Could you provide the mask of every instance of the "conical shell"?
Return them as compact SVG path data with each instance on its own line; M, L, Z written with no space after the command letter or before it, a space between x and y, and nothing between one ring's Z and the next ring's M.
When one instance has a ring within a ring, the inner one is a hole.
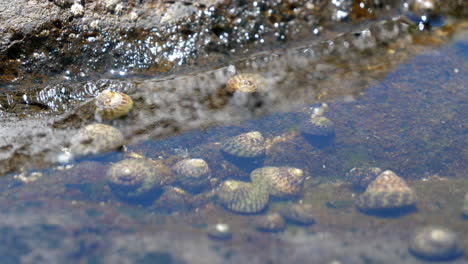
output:
M118 149L124 145L124 137L122 133L117 129L111 126L102 124L91 124L79 130L77 134L71 140L72 144L70 148L74 156L82 156L86 155L102 153Z
M265 208L268 202L269 195L267 189L250 183L238 181L230 180L223 182L218 192L218 197L221 203L227 208L232 211L240 213L255 213L259 212Z
M282 208L280 212L283 217L288 220L294 223L300 224L307 225L314 223L314 218L313 209L312 205L308 204L290 204L283 208Z
M251 93L265 90L265 79L261 76L257 74L249 73L241 73L243 74L238 74L234 76L226 82L226 90L232 93L238 91L240 92Z
M320 136L333 136L335 133L335 126L333 122L329 119L326 117L319 115L312 115L309 119L301 123L300 128L300 130L303 135Z
M157 210L170 213L180 211L186 211L192 208L192 204L194 199L194 197L182 189L172 186L168 186L163 188L163 192L159 198L155 201L153 205Z
M133 107L133 101L130 96L126 95L126 94L109 90L104 90L97 96L95 102L97 109L96 108L97 113L102 119L109 120L115 119L123 116L127 114Z
M228 154L236 157L245 158L252 158L259 157L265 154L265 141L261 133L257 131L241 134L237 136L229 138L224 141L221 146L222 151Z
M149 161L142 159L126 159L112 165L108 170L106 175L110 187L118 196L131 198L134 197L142 196L150 192L156 191L161 188L163 177L161 173L157 167Z
M284 218L278 213L270 213L266 215L257 216L254 221L254 224L257 229L261 231L268 232L276 232L280 231L284 229L286 225Z
M282 198L298 195L302 189L305 177L304 173L301 169L290 167L264 167L252 171L251 176L252 182L256 184L263 184L268 186L270 195Z
M178 162L173 166L173 170L174 170L180 182L185 186L189 188L198 188L202 187L207 184L208 184L210 176L210 170L207 163L202 159L185 159Z
M407 185L405 181L390 170L386 170L379 175L374 181L370 183L366 190L357 200L357 206L364 210L385 209L405 207L415 204L415 195L413 190Z

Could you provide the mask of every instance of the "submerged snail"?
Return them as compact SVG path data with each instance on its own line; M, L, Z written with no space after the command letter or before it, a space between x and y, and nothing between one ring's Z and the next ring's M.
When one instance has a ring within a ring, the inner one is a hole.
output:
M386 170L379 175L374 181L370 183L365 192L358 197L357 202L357 206L363 210L376 210L402 208L414 205L416 199L414 191L409 187L405 181L390 170Z
M457 258L463 254L459 239L456 233L449 229L444 227L434 226L426 226L416 231L411 240L409 246L409 251L414 255L422 259L434 261L443 260L451 260Z
M259 231L268 232L276 232L280 231L284 229L286 225L285 220L282 216L282 215L276 212L274 213L270 213L265 215L257 216L254 220L254 225Z
M86 155L102 153L110 151L115 150L123 146L125 142L123 134L116 128L108 125L100 124L90 124L79 130L77 134L73 137L71 141L72 143L70 148L73 156L84 156Z
M234 212L243 213L257 213L261 211L265 208L268 203L269 196L267 188L257 185L250 183L232 180L228 180L223 182L217 193L219 199L222 204L228 209Z
M265 159L266 145L265 140L260 132L256 131L246 133L226 139L221 145L221 153L224 159L228 161L236 167L244 171L249 172L256 168L260 167L263 163Z
M270 195L282 198L285 198L297 195L301 192L305 177L303 170L297 168L289 167L262 167L264 168L259 168L252 171L251 176L252 182L268 186Z
M162 182L163 178L162 174L154 164L144 159L126 159L112 165L108 170L106 174L109 185L114 193L121 198L127 199L133 201L140 201L143 203L150 201L144 201L148 197L154 197L160 190L162 186Z
M244 158L253 158L261 156L265 154L265 140L260 132L256 131L246 133L233 137L227 139L222 143L221 148L223 152L235 157Z
M263 156L265 153L265 141L261 133L257 131L241 134L237 136L229 138L224 141L221 146L221 150L225 153L234 157L243 158L253 158Z
M185 159L178 162L173 166L173 170L174 170L180 182L187 188L193 189L197 189L201 188L205 186L209 183L209 179L211 174L207 163L202 159Z
M226 87L227 91L233 93L237 91L247 93L260 92L264 91L265 87L265 79L261 75L252 73L242 73L234 76L226 82Z
M290 204L283 208L282 208L280 212L283 217L287 220L293 223L303 225L309 225L315 223L313 209L312 205L308 204Z
M110 120L118 118L126 115L133 107L133 101L130 96L126 95L126 94L109 90L105 90L98 94L95 99L96 109L96 115L105 120Z
M153 206L158 210L169 213L180 211L186 211L192 208L194 197L182 189L177 187L169 186L165 186L161 195L154 203Z
M323 115L324 111L328 107L327 104L323 104L319 107L313 108L313 112L309 119L303 121L300 125L300 131L302 136L312 145L318 148L322 148L327 146L331 144L335 137L335 124L329 119Z

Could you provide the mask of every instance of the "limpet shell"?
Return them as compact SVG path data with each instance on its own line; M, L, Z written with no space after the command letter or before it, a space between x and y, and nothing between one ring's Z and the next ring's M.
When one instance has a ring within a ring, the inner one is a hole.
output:
M71 141L72 143L70 148L72 155L77 156L84 156L86 155L102 153L110 151L115 150L123 146L125 142L123 134L116 128L108 125L102 124L90 124L79 130L77 134L73 137Z
M253 158L263 156L265 153L265 141L261 133L257 131L246 133L226 139L221 146L221 150L226 153L235 157L246 158Z
M309 119L301 123L300 129L302 134L308 135L321 136L327 136L334 135L335 133L335 126L333 122L329 119L327 117L321 116L311 116Z
M286 221L285 220L281 215L280 213L276 212L274 213L270 213L265 215L257 216L255 217L254 222L255 227L260 231L269 232L276 232L280 231L284 229L286 225Z
M242 73L234 76L227 81L226 86L227 91L233 93L237 91L241 92L250 93L261 91L265 90L265 79L261 75L252 73Z
M114 193L120 197L123 198L135 199L143 197L156 195L162 186L163 176L157 167L152 163L144 159L125 159L114 164L108 169L106 174L109 185Z
M320 115L313 114L310 118L302 122L300 126L300 131L302 136L312 145L318 148L323 148L331 144L335 137L335 124L331 120L324 116Z
M305 177L303 170L297 168L289 167L262 167L264 168L259 168L252 171L251 176L252 182L260 184L264 184L268 186L270 195L277 196L275 197L285 198L297 195L301 192L303 185Z
M312 205L308 204L300 204L296 203L298 204L292 204L288 205L280 210L281 215L290 222L298 224L307 225L313 224L315 222L314 219L313 209Z
M173 169L182 185L188 188L195 189L200 188L208 184L211 173L207 163L202 159L185 159L176 163L173 167Z
M357 202L357 206L363 210L374 210L400 208L410 206L415 203L415 192L409 187L405 181L390 170L386 170L379 175L374 181L370 183L365 192L358 197Z
M265 208L268 203L269 195L267 189L260 186L245 182L230 180L226 180L228 181L223 182L217 193L219 199L221 203L228 209L234 212L243 213L256 213L261 211Z
M188 210L192 208L192 202L194 197L182 189L177 187L169 186L163 187L163 192L159 198L155 201L154 206L160 211L167 212L184 211Z
M120 92L116 92L109 90L105 90L98 94L95 99L95 103L97 108L96 110L96 114L105 120L110 120L118 118L126 115L133 107L133 101L130 96Z
M381 169L377 167L357 167L353 168L345 174L345 179L349 182L350 182L353 188L361 190L366 189L369 184L376 179L378 175L382 172L382 169Z
M457 258L463 254L459 239L456 233L447 228L438 226L426 226L416 231L411 239L409 246L409 251L414 255L425 260L451 260Z

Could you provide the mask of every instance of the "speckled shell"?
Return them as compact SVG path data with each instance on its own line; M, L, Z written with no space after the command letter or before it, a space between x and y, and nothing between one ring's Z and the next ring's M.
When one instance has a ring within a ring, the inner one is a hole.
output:
M107 171L106 175L110 187L119 196L131 198L145 195L149 192L154 192L161 188L163 177L161 173L157 167L149 161L142 159L126 159L112 165Z
M270 195L277 196L275 197L285 198L297 195L301 192L303 185L305 177L304 173L301 169L290 167L264 167L253 170L251 174L251 178L252 182L260 184L264 184L268 186Z
M416 231L411 240L409 246L409 251L416 256L426 260L448 260L456 258L462 255L462 250L459 239L456 233L445 227L427 226Z
M364 193L360 195L357 201L357 206L363 210L386 209L398 208L413 205L415 202L415 193L406 183L403 179L399 177L393 172L389 170L386 170L379 175L373 182L371 182Z
M226 84L226 90L232 93L238 91L248 93L263 91L265 90L265 79L261 76L257 74L247 73L242 73L244 74L240 74L233 76L231 79L230 78Z
M312 205L308 204L290 204L280 210L281 215L286 219L291 222L293 223L306 225L313 224L314 222L313 209Z
M267 189L260 186L245 182L229 180L223 182L217 193L219 200L225 207L234 212L243 213L256 213L262 211L266 206L268 202L269 197Z
M173 169L177 176L179 180L185 187L190 188L199 188L203 186L208 184L211 173L207 163L202 159L185 159L176 163L173 167Z
M102 153L110 151L115 150L123 146L125 142L123 134L117 129L111 126L102 124L92 124L86 126L78 131L78 133L72 138L71 143L72 143L70 148L73 155L76 156L84 156L86 155Z
M351 184L353 188L360 189L365 189L370 183L376 179L378 175L382 172L382 169L375 167L355 167L357 168L353 168L345 174L345 179Z
M335 133L335 126L334 124L331 120L326 117L319 115L318 116L312 115L311 118L301 123L300 127L300 131L303 135L320 136L333 136Z
M254 224L256 228L260 231L269 232L276 232L280 231L284 229L286 225L285 220L280 214L276 212L277 213L270 213L266 215L257 216L254 220Z
M257 131L241 134L237 136L229 138L224 141L221 146L221 150L226 153L233 156L243 158L252 158L259 157L265 154L265 141L261 133Z
M109 120L115 119L126 115L133 107L133 101L130 96L126 95L126 94L109 90L104 90L98 95L96 97L95 103L97 108L96 111L97 113L102 119Z
M191 209L192 207L193 196L188 193L182 189L175 187L171 186L167 186L163 188L163 192L159 198L155 201L154 205L159 211L168 212L185 211Z

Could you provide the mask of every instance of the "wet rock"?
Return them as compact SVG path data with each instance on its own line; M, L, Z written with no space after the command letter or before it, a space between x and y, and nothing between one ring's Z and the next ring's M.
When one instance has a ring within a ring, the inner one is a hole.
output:
M351 183L352 187L358 190L365 190L371 182L375 180L377 177L382 171L382 169L375 167L355 167L348 171L345 175L345 179L350 183Z
M428 226L416 231L411 240L409 247L410 252L417 257L427 260L449 260L457 258L463 254L459 239L456 233L449 229L444 227L432 226Z
M231 239L232 235L232 233L228 224L220 223L216 223L218 224L212 224L208 226L207 231L208 237L219 240L226 240Z

